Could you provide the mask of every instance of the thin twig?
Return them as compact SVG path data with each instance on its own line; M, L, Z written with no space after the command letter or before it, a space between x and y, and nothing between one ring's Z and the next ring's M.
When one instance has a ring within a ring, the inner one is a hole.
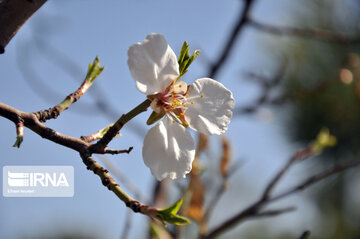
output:
M294 187L269 199L268 201L270 202L275 201L288 196L302 190L323 179L339 173L350 168L357 166L360 164L360 160L353 160L345 163L339 164L338 164L333 167L318 174L312 176L305 180L301 183Z
M286 213L295 211L296 209L296 207L285 207L287 208L278 209L274 209L261 212L256 214L252 216L252 218L267 217L271 217Z
M106 149L104 150L104 154L112 154L112 155L125 153L129 154L132 150L133 148L132 146L127 149L119 150Z
M151 104L151 100L147 99L144 101L132 110L126 114L123 114L109 129L105 134L94 146L95 147L105 148L111 140L115 137L125 124L137 115L142 112L146 111L147 109L150 105Z
M127 211L126 214L125 221L121 235L120 239L126 239L128 238L131 227L132 222L131 218L132 220L132 216L133 214L129 211Z
M308 231L304 231L299 238L300 239L308 239L309 238L311 233L309 232L311 231L306 230Z
M346 35L320 29L302 29L291 27L277 27L256 21L252 19L248 19L248 25L253 27L263 32L266 32L275 35L279 36L286 35L300 37L308 38L320 41L324 41L329 42L341 44L356 44L360 43L360 35Z
M313 155L313 153L311 150L311 148L307 148L307 149L300 151L294 154L280 170L271 181L270 181L265 189L263 194L261 198L261 201L264 201L268 199L271 195L271 193L274 188L283 176L296 161L302 160L307 158Z
M226 61L230 53L233 48L238 37L241 31L247 23L249 14L252 7L256 1L254 0L244 0L244 6L242 6L242 9L239 15L239 16L238 20L231 33L219 57L218 58L210 67L208 76L211 78L215 78L218 72L224 64Z
M34 112L34 115L38 118L40 122L45 122L50 119L56 119L60 114L62 112L67 109L72 104L79 100L88 90L92 85L96 78L100 75L104 68L105 67L100 67L99 58L98 60L97 56L92 64L90 64L89 69L84 81L76 91L68 95L62 102L55 106L49 109L40 111Z
M275 196L268 198L263 196L256 202L246 208L234 216L222 223L206 235L204 235L200 238L207 239L213 238L227 230L236 224L246 219L255 217L257 215L263 213L258 211L268 203L276 201L293 194L306 188L319 181L341 172L348 169L360 165L360 160L354 160L349 162L335 165L333 168L327 170L308 178L298 185L290 189ZM268 184L270 185L273 183L271 182ZM265 190L263 194L265 194Z
M206 221L210 218L213 211L217 204L220 200L222 196L226 190L226 184L231 176L238 170L243 163L241 161L237 161L237 163L236 163L230 167L230 169L228 172L226 177L224 178L222 178L222 182L220 186L218 188L216 192L209 203L205 210L204 217Z
M262 92L257 98L254 102L249 105L237 107L234 111L237 116L245 114L250 114L254 113L262 106L266 104L275 104L275 102L279 102L277 99L271 99L270 96L271 91L277 87L280 83L283 78L286 68L286 61L284 60L272 78L269 79L263 76L255 74L256 73L249 73L247 74L251 79L253 82L258 83L261 88ZM280 102L286 102L284 100ZM250 78L245 78L248 79Z

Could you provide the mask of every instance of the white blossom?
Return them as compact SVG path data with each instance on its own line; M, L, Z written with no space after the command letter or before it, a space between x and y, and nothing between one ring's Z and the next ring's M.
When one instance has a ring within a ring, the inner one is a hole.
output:
M182 81L178 81L179 71L179 65L175 54L161 34L151 34L141 43L137 43L131 46L128 51L128 63L130 71L136 83L137 89L152 100L151 109L159 115L164 115L163 119L148 131L143 144L143 160L157 179L161 180L167 177L174 179L181 177L185 177L191 170L193 161L195 154L195 146L191 135L186 128L189 127L194 130L207 135L215 134L219 135L225 132L232 116L232 112L235 102L231 92L220 83L210 78L202 78L195 80L194 84L188 85Z

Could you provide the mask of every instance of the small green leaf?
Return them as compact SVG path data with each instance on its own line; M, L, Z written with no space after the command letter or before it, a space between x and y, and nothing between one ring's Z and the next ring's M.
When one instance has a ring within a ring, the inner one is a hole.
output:
M327 128L322 128L318 135L317 136L316 141L312 143L311 148L314 153L320 153L327 147L332 147L336 145L337 141L336 137L330 134L329 129Z
M93 62L89 64L88 71L86 77L87 82L91 84L101 73L104 69L104 67L100 67L100 62L98 57L96 57Z
M183 45L181 49L178 61L179 65L180 66L183 61L189 58L189 46L187 42L185 41L183 44Z
M191 55L186 64L185 68L186 70L197 57L200 53L200 50L195 50L193 54Z
M165 222L178 225L183 225L190 224L191 222L188 218L178 215L177 214L183 202L182 199L181 199L169 207L164 209L158 210L155 216L158 219L163 223L165 224Z
M14 147L20 148L20 146L23 141L23 136L17 136L16 141L13 146Z
M156 113L154 110L148 119L146 123L147 125L151 125L161 119L165 114L166 113Z
M178 60L179 66L179 76L177 80L178 80L186 73L188 68L191 64L196 58L199 55L200 51L198 50L194 51L194 52L190 57L189 54L189 46L187 42L185 41L182 46Z

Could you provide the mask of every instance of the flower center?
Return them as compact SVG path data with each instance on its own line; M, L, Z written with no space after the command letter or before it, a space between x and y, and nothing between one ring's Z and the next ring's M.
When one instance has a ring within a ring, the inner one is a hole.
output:
M189 125L185 117L185 112L190 104L194 104L193 97L189 97L188 93L189 87L185 82L181 81L177 82L173 81L163 92L153 95L149 96L150 99L152 99L151 107L156 113L160 113L167 114L172 117L174 121L176 121L186 127Z

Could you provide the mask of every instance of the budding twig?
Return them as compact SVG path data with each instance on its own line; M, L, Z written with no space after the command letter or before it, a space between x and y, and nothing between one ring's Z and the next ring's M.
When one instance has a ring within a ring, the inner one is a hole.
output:
M88 73L87 74L84 81L83 82L79 88L74 92L68 95L62 102L55 106L46 110L45 110L34 112L34 114L39 121L41 122L45 122L50 119L56 119L60 114L62 112L67 109L72 104L79 100L81 96L83 96L91 86L95 80L100 74L103 71L104 67L100 67L99 59L96 57L93 63L89 65Z
M109 143L118 133L126 123L139 114L146 111L149 106L150 106L151 102L151 100L147 99L144 101L128 113L124 114L109 128L105 134L94 146L94 147L105 148Z

